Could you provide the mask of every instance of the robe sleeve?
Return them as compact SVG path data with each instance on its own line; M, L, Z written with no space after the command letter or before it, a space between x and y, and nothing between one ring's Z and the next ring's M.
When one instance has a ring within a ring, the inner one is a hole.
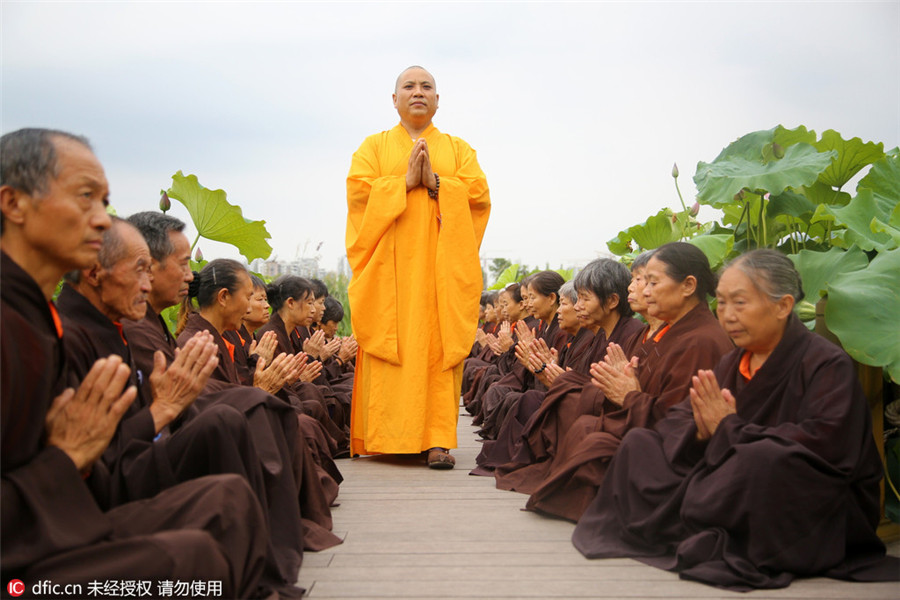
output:
M381 174L378 157L380 134L366 139L354 155L347 181L348 213L346 236L347 259L354 276L347 291L352 305L366 304L369 308L364 316L355 311L351 313L352 328L360 346L368 353L393 364L399 364L398 329L397 312L395 304L398 290L394 265L395 221L406 209L407 197L405 176Z
M440 173L439 203L442 219L436 258L436 282L441 334L443 346L443 369L449 369L463 361L470 351L478 321L478 301L483 285L479 252L490 213L490 199L486 178L477 161L476 152L460 138L450 137L456 158L457 170L454 174Z
M708 340L701 329L697 329L676 348L668 349L667 360L655 367L663 371L664 376L659 390L629 392L625 397L623 404L624 409L646 413L650 424L663 418L671 407L687 398L692 384L691 379L698 370L714 368L722 354L720 347Z

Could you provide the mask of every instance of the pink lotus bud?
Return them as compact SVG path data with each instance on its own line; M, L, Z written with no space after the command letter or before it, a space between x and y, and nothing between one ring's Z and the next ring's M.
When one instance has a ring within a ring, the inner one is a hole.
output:
M695 217L699 214L700 206L699 202L694 201L696 202L691 206L689 213L691 217Z
M160 210L164 213L171 209L171 202L166 192L161 190L161 196L159 202L159 206Z
M679 175L679 171L677 165L677 163L673 163L673 167L671 173L673 178L677 178Z
M195 262L201 262L204 260L203 255L200 248L198 246L197 248L194 257Z

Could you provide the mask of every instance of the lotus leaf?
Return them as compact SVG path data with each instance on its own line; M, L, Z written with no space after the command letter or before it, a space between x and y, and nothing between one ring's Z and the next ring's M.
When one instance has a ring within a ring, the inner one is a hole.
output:
M808 300L814 305L826 291L830 282L837 276L844 273L865 269L868 264L868 259L865 253L856 246L847 251L833 247L826 252L802 250L797 254L789 255L800 275L803 289Z
M699 162L694 180L698 190L698 199L700 203L719 208L732 202L736 194L745 188L751 191L764 190L774 195L780 194L788 187L798 188L805 185L811 185L830 164L837 152L832 151L819 153L812 145L799 143L787 148L782 159L765 164L762 159L750 160L740 155L716 161L710 164Z
M168 196L181 202L189 211L199 236L212 240L232 244L249 261L259 258L268 258L273 250L266 240L271 238L265 227L265 221L251 221L244 218L240 207L227 203L226 194L223 190L210 190L202 186L195 175L184 176L180 170L173 177L173 185L167 192Z
M895 382L900 383L900 276L900 248L879 253L865 269L843 273L837 276L828 284L828 301L825 313L827 326L839 338L844 349L855 359L864 364L883 367L887 375Z
M819 181L835 188L840 188L863 168L879 160L884 157L883 144L871 142L865 143L858 137L846 141L834 129L823 132L821 140L813 144L819 151L836 151L837 155L832 163L819 177Z
M695 236L687 241L696 246L702 250L709 261L711 269L715 271L720 268L731 252L734 244L734 240L733 236L725 234L710 234Z

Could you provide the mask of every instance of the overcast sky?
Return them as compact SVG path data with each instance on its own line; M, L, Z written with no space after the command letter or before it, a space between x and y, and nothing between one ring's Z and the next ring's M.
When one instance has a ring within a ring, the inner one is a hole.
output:
M695 192L691 179L698 161L711 161L723 147L742 134L779 125L836 131L894 147L900 143L900 2L340 3L34 3L2 2L2 132L30 125L58 128L89 136L111 182L113 204L121 216L157 207L159 190L169 187L175 171L196 175L205 187L224 189L247 218L265 220L277 258L320 254L324 268L334 268L344 253L345 181L352 154L367 135L390 128L399 121L390 101L395 78L407 65L422 64L434 74L441 102L434 125L471 143L490 185L493 208L481 255L552 267L581 265L607 250L605 241L664 207L679 207L670 172L674 161L680 166L682 191L691 203ZM238 253L200 241L206 259ZM185 219L188 213L177 203L172 213Z

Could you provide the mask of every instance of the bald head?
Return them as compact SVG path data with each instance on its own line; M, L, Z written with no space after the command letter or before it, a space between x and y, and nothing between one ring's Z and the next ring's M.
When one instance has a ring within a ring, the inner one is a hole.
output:
M395 83L395 94L399 89L402 81L408 78L408 76L413 74L412 72L418 71L418 77L413 78L410 80L419 80L423 79L422 74L424 74L431 83L433 88L436 90L436 85L434 77L427 70L422 67L417 65L413 65L405 69L398 77Z

